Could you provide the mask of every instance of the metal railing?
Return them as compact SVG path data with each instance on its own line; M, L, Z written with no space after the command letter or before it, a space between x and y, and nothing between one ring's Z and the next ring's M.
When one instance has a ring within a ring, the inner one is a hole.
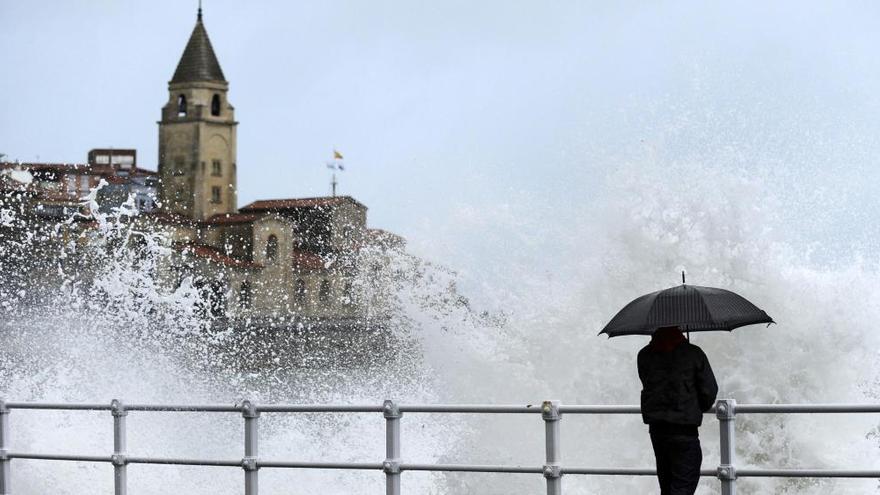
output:
M189 405L125 404L115 399L108 404L0 402L0 495L11 495L10 478L12 459L30 459L111 463L114 469L115 495L125 495L127 491L127 467L131 464L154 464L240 467L244 470L245 495L259 495L258 473L260 469L273 468L380 470L386 474L386 495L401 495L401 473L407 471L506 473L526 473L541 474L546 478L547 495L561 495L563 475L604 475L647 476L657 474L654 469L578 467L563 466L560 453L560 422L563 414L599 415L608 414L640 414L639 406L587 405L562 405L557 401L546 401L539 405L421 405L399 404L390 400L374 405L310 405L256 404L246 401L233 405ZM540 414L545 426L545 464L538 466L444 464L418 464L402 462L400 424L403 413ZM386 458L381 462L364 463L342 462L312 462L260 459L258 426L261 413L308 413L382 413L386 421ZM127 454L126 431L126 417L131 411L170 412L213 412L242 414L244 422L244 457L231 459L164 458L135 456ZM18 452L10 449L10 412L14 409L88 411L109 411L113 419L114 446L112 455L100 456ZM737 404L733 399L718 400L710 413L715 413L720 425L720 465L715 469L701 469L701 475L719 478L723 495L735 495L737 478L756 477L843 478L880 478L880 470L780 469L737 469L735 459L735 421L738 414L853 413L880 413L880 404Z

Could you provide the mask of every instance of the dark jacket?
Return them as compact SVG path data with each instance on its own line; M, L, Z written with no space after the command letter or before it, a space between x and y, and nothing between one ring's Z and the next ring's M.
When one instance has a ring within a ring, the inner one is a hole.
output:
M640 351L637 358L639 375L643 388L641 394L641 408L643 421L647 424L691 425L695 427L701 425L704 412L708 411L714 403L718 390L717 383L707 358L701 348L686 342L659 343L653 342Z

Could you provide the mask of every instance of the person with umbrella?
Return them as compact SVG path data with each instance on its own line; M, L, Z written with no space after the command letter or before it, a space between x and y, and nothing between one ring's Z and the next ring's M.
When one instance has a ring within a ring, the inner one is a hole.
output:
M644 423L649 424L649 433L655 456L658 480L662 495L690 495L694 493L699 482L702 454L698 433L704 413L710 410L717 396L718 386L707 357L699 347L688 342L677 326L664 326L655 331L650 342L638 354L637 360L638 374L642 384L641 399L641 410Z
M712 409L718 390L716 379L705 353L685 337L682 331L728 330L756 323L773 323L772 318L741 296L723 289L685 285L684 272L681 286L651 293L635 299L622 309L600 333L610 336L641 334L652 336L650 343L640 350L637 357L638 374L643 387L641 393L641 411L644 422L649 425L649 432L654 452L661 495L693 495L699 482L702 454L698 432L704 413Z

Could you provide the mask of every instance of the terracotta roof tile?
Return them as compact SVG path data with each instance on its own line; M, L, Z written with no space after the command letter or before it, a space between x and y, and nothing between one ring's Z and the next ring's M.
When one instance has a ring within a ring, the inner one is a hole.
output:
M282 210L328 206L336 206L347 203L351 203L365 208L365 206L350 196L337 196L335 197L290 198L286 199L258 200L241 208L242 211L257 211Z
M52 163L6 162L2 162L0 165L0 169L12 169L19 168L29 170L81 170L85 171L91 167L87 164L69 163Z
M44 171L75 172L79 174L100 175L104 176L117 175L117 169L110 165L94 165L75 163L33 163L23 162L19 163L11 162L0 162L0 169L20 169L32 171ZM158 172L141 168L127 169L130 175L140 175L157 176ZM127 171L123 168L123 172Z

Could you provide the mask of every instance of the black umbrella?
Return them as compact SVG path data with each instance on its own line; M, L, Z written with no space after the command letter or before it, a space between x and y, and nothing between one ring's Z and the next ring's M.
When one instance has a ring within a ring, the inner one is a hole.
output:
M647 294L635 299L618 312L600 333L611 337L623 335L652 335L657 328L669 326L677 326L687 332L723 330L729 331L742 326L760 323L775 323L769 315L738 294L724 289L687 285L683 285Z

